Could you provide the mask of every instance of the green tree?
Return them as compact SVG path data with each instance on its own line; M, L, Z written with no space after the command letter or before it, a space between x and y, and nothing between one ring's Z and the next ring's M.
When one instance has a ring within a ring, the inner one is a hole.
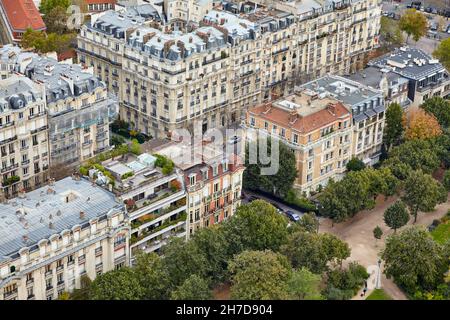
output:
M262 200L257 200L248 204L240 206L236 211L232 219L225 221L222 225L225 237L228 242L229 254L232 255L247 250L270 250L277 251L282 244L286 241L288 233L287 220L283 215L280 215L272 205Z
M397 229L405 225L406 225L409 220L409 214L405 204L400 200L395 203L389 207L388 207L384 213L384 221L386 224L388 226L396 232Z
M163 248L162 252L164 257L163 262L169 273L169 277L173 287L177 287L184 283L187 278L192 275L197 275L204 279L206 275L208 263L205 256L194 243L190 241L186 242L180 238L172 238L170 242L165 246Z
M386 160L385 165L389 167L397 165L401 163L408 165L411 169L416 170L421 169L423 172L431 174L433 172L438 168L440 164L440 160L433 146L429 141L419 140L410 140L392 149L392 150L389 154L389 159Z
M67 21L69 16L67 12L67 8L59 6L55 6L57 7L52 8L48 13L44 15L43 19L46 26L46 33L52 33L63 34L68 32Z
M70 299L73 300L89 300L90 298L90 290L92 282L88 276L84 275L80 277L80 288L74 289L72 293L70 295Z
M355 157L354 157L347 163L346 168L349 171L358 171L362 170L366 167L363 161Z
M304 268L293 271L291 277L288 281L288 290L290 299L297 300L320 300L324 298L321 295L321 287L320 289L322 279L320 275L315 274Z
M133 139L130 146L130 152L136 155L140 155L142 153L140 144L139 143L137 140L138 139Z
M185 280L183 284L174 290L171 294L171 300L208 300L212 299L212 295L211 291L208 286L208 282L197 275L192 275Z
M36 51L40 53L46 53L56 51L54 52L60 53L65 51L69 49L73 40L75 39L76 33L61 34L51 33L47 34L41 31L35 31L29 28L24 34L21 41L21 46L24 48L35 48Z
M309 212L311 213L307 213L302 216L299 221L299 225L307 231L310 232L318 232L319 228L319 221L316 216L314 212Z
M420 107L427 112L435 116L439 123L443 128L450 128L450 101L441 97L437 96L427 99ZM447 39L443 41L448 41L448 39Z
M450 170L446 170L443 177L443 185L449 193L450 191Z
M227 271L227 263L230 257L228 254L228 243L222 228L215 226L210 226L212 227L202 229L196 232L190 241L194 243L202 254L206 257L207 265L206 277L210 278L213 284L223 283L226 279Z
M404 196L403 194L402 199L408 207L411 214L414 218L414 224L417 220L417 215L419 211L428 212L434 210L436 205L447 200L447 193L444 187L437 181L427 174L424 174L422 171L418 170L410 173L409 177L405 180Z
M400 29L398 21L382 16L380 20L380 35L382 38L382 43L385 43L389 45L394 45L398 46L403 44L404 41L402 33Z
M403 110L399 103L391 103L388 107L386 111L386 116L385 120L386 124L384 132L383 140L389 152L391 150L392 146L397 145L401 140L403 136L404 131L403 122Z
M408 36L407 41L410 35L416 42L427 33L427 27L428 23L426 17L420 12L413 9L408 9L401 17L399 22L399 26L402 31L406 32Z
M303 231L298 231L289 235L287 243L281 247L281 251L290 261L294 268L300 268L305 267L313 273L320 274L328 269L328 263L332 262L336 264L341 264L341 262L350 256L350 249L347 244L333 235L329 234L325 234L311 233Z
M351 262L346 269L341 268L329 270L327 273L327 286L324 291L324 295L330 300L347 300L352 298L358 291L363 285L365 280L367 279L369 275L364 267L355 262Z
M245 300L273 300L286 299L289 297L288 292L288 287L287 283L291 275L291 268L286 258L277 253L267 250L265 251L245 251L235 256L233 260L229 262L229 269L231 273L231 280L232 284L231 291L231 295L232 299Z
M382 254L382 258L385 262L385 267L384 271L388 278L393 277L396 283L403 287L408 292L413 294L418 286L425 289L431 289L443 279L444 272L448 270L448 261L441 247L435 242L432 239L427 231L421 228L416 227L412 227L404 230L398 234L394 234L387 238L386 246Z
M42 14L46 15L51 12L51 10L57 7L61 7L65 9L66 10L71 4L71 0L41 0L39 8L39 10Z
M147 254L139 251L136 255L136 259L134 269L133 268L139 282L142 286L144 290L143 297L148 300L152 300L167 299L168 297L170 286L169 272L165 267L160 257L155 253Z
M250 142L246 147L246 153L245 162L246 170L244 171L243 182L244 188L251 190L258 190L270 193L282 199L286 197L287 194L292 187L297 175L296 163L295 156L291 149L282 142L278 143L279 147L279 170L275 175L261 175L261 168L263 167L270 166L270 164L261 164L258 156L258 164L249 164L249 150L253 147L259 151L259 143L255 142ZM272 151L272 144L270 138L267 141L267 151L269 158Z
M444 65L447 70L450 70L450 38L448 38L440 42L439 46L437 47L433 53L434 57L440 60L440 62Z
M376 226L373 231L374 238L377 240L380 240L383 234L383 233L382 229L378 226Z
M139 300L143 298L145 290L132 269L128 267L123 267L121 269L107 272L98 276L92 283L90 293L90 298L93 300Z

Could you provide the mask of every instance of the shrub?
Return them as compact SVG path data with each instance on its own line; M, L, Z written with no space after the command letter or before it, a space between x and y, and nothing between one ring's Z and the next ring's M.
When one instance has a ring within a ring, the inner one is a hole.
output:
M316 206L311 202L307 199L302 197L298 197L295 191L296 190L290 189L292 190L289 190L284 200L286 203L294 205L307 212L316 211Z
M86 176L88 175L88 168L84 167L85 166L80 166L79 171L81 175Z

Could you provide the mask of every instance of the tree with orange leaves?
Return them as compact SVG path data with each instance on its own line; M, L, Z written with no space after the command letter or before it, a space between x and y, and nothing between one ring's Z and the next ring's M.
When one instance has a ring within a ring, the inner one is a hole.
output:
M406 134L406 138L409 140L417 139L419 140L423 140L431 138L438 136L442 134L442 130L436 118L432 115L420 109L410 113L409 119L404 119L407 125Z

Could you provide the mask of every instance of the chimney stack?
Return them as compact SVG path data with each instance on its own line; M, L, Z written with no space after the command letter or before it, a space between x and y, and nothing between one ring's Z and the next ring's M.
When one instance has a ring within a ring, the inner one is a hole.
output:
M82 211L80 211L80 216L79 214L80 219L84 219L85 217L85 213Z

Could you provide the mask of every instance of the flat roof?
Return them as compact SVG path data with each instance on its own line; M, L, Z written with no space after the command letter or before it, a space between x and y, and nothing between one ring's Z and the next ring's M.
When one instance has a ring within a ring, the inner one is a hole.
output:
M60 233L65 230L70 230L73 226L86 224L91 219L100 217L106 214L112 209L120 209L124 206L117 202L113 194L82 178L78 181L70 177L55 182L53 186L45 186L25 194L24 198L18 197L10 200L5 204L0 204L0 263L24 247L31 247L43 239L48 239L51 235ZM81 210L85 214L83 219L79 219Z

